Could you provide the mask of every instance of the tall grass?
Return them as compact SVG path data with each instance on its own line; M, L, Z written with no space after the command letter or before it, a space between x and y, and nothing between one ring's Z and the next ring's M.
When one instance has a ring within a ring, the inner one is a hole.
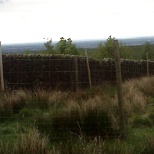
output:
M104 137L111 136L109 137L114 136L114 133L118 131L117 121L115 119L113 112L115 108L114 105L112 108L112 102L108 97L104 96L96 96L94 97L80 102L72 100L72 101L65 102L63 108L61 108L54 110L52 109L49 114L44 113L44 114L39 116L36 120L36 124L39 130L40 130L44 132L44 129L47 134L50 134L53 138L53 135L56 135L56 138L60 137L65 139L69 137L69 135L80 136L84 135L85 136L93 137L100 136Z
M47 137L43 136L37 130L31 129L26 133L28 134L23 134L17 135L18 139L15 143L11 145L8 143L0 142L0 153L7 154L26 154L24 153L33 154L69 154L67 153L76 154L100 154L106 153L113 154L111 153L118 154L134 154L139 153L152 154L154 149L154 138L150 137L144 137L144 140L139 140L135 142L132 141L132 143L130 142L131 140L127 142L119 139L107 141L108 140L103 140L101 137L88 140L87 140L83 137L81 137L75 140L71 140L55 144L51 144L48 139Z
M17 137L14 144L1 140L0 145L0 153L41 153L45 154L51 153L55 154L66 153L84 153L127 153L133 154L138 153L144 153L153 151L154 139L149 137L144 138L142 142L137 143L133 142L134 138L130 139L133 143L129 143L116 139L120 136L119 127L119 123L118 102L116 92L114 88L105 86L100 89L100 86L86 90L79 90L75 92L49 91L39 89L32 93L30 91L18 90L20 91L7 92L0 95L0 123L7 121L10 117L10 122L20 120L21 124L33 122L32 129L25 128ZM129 130L129 132L134 129L146 129L144 128L152 129L154 125L154 113L153 115L154 107L153 108L154 100L154 92L153 94L154 77L149 78L142 78L139 80L134 80L126 81L123 85L124 108L125 122L126 126Z
M41 135L38 131L39 130L33 129L29 129L27 133L23 134L21 134L17 135L17 141L12 144L14 145L9 145L8 143L0 142L0 153L7 154L27 154L25 153L32 154L46 154L51 153L49 149L49 142L47 137Z
M22 90L11 91L13 92L8 91L1 95L0 100L0 121L5 121L5 119L8 119L15 114L17 114L24 108L34 108L47 109L51 107L54 107L62 105L69 95L69 93L57 91L53 92L51 92L43 90L38 90L32 93L33 92Z
M26 105L28 101L31 96L30 93L25 92L27 91L20 90L19 91L9 92L5 92L5 93L1 95L0 100L1 104L0 102L0 121L4 121L10 118L13 114L17 114L25 105L26 107Z
M152 125L153 105L154 102L150 101L154 98L153 88L154 82L154 77L149 77L151 78L144 77L144 78L133 80L128 81L123 84L123 89L124 105L125 117L129 125L133 125L135 124L138 128L139 123L145 125L149 126Z

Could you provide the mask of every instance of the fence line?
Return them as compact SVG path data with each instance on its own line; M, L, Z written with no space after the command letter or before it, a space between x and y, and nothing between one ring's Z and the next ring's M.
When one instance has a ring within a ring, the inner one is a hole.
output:
M2 54L1 41L0 42L0 82L1 86L0 84L0 89L3 93L4 89L4 85L3 72L3 65L2 58Z
M149 56L147 51L146 55L147 63L147 75L149 78Z
M25 55L21 54L13 55L7 54L9 55L3 55L3 59L4 79L5 83L8 87L15 88L33 88L39 86L43 88L52 89L58 88L65 89L74 89L77 87L81 88L88 87L89 85L88 73L86 59L85 57L77 56L72 56L64 55L66 56L58 55ZM113 59L105 59L101 61L96 60L89 57L89 66L91 73L91 84L95 86L104 83L104 82L115 83L116 81L115 64ZM138 77L147 76L147 61L128 60L122 59L121 61L122 81ZM149 75L154 75L154 64L153 60L148 62L149 68Z
M4 79L5 83L8 88L20 90L10 90L6 91L0 95L0 136L1 140L0 149L0 153L19 153L25 149L24 153L32 152L30 153L106 153L117 153L117 150L124 154L128 149L126 146L127 142L127 138L124 142L120 142L121 137L127 137L127 131L130 136L128 144L130 149L129 153L133 153L135 148L137 149L136 153L143 153L143 143L149 143L149 137L146 141L144 135L142 140L139 144L130 140L140 141L141 136L136 135L136 131L151 129L154 125L153 120L153 86L154 80L149 81L151 78L144 78L140 81L136 80L124 83L122 88L122 81L140 77L147 76L147 61L139 61L120 59L120 57L114 59L104 59L100 61L91 58L78 56L60 55L25 55L21 54L13 55L3 55ZM154 75L154 61L148 61L148 69L149 75ZM92 89L79 89L89 87L89 74L90 76ZM8 146L8 152L1 151L1 149L6 150ZM44 151L51 148L52 152ZM118 51L118 43L115 50ZM57 92L56 89L63 89ZM108 145L111 141L112 146ZM8 144L5 142L8 138ZM36 89L39 87L44 89ZM116 143L113 145L113 140ZM87 68L87 61L89 66ZM27 89L34 89L33 91ZM132 144L130 148L130 142ZM21 151L16 152L15 150ZM116 89L116 84L118 85ZM26 88L26 90L21 89Z

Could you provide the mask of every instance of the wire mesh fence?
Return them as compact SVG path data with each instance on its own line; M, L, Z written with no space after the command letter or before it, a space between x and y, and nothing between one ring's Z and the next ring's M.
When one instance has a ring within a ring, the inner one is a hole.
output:
M24 88L28 88L33 89L37 87L49 89L68 89L72 90L77 88L75 87L83 88L89 86L88 71L87 65L85 57L76 56L62 55L37 55L33 54L29 55L20 54L14 55L9 54L7 55L3 55L3 65L4 73L5 85L14 89ZM93 86L99 85L106 82L111 83L116 83L115 64L114 59L108 59L100 61L90 58L88 62L89 63L91 80ZM122 77L123 81L133 78L141 77L147 75L147 61L121 60ZM148 64L149 66L149 74L152 75L154 74L154 62L150 60Z
M124 147L117 146L117 142L111 150L108 145L104 143L104 140L113 139L119 139L121 135L119 121L120 120L116 86L117 82L116 76L115 61L112 59L105 59L100 61L90 58L88 60L90 70L91 82L92 87L89 88L88 68L87 66L86 57L63 55L51 55L15 54L13 55L9 54L7 55L3 55L3 69L5 86L7 90L0 95L0 123L1 153L4 153L6 149L13 149L10 152L18 153L25 152L29 149L31 153L82 153L86 152L93 153L114 152L115 147L124 152ZM124 122L127 129L125 131L129 128L137 128L141 127L153 128L153 110L149 108L149 104L151 105L154 94L153 91L154 78L140 78L146 76L147 76L147 61L123 60L121 62L121 70L123 83L124 111ZM150 61L148 63L149 74L151 77L154 73L154 62ZM4 144L4 141L7 141L10 140L9 144ZM135 152L139 152L140 149L136 147ZM126 80L137 78L137 80L131 81ZM127 152L135 150L130 148ZM142 147L142 143L138 146ZM147 95L144 97L144 93Z

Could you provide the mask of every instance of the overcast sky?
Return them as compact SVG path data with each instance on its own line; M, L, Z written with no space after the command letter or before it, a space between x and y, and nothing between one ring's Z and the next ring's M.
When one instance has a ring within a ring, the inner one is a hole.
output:
M60 37L69 38L69 36L73 40L88 39L106 39L110 35L117 38L123 38L145 36L154 36L154 0L0 0L0 40L2 43L27 42L34 42L43 41L43 38L52 38L54 41L59 40Z

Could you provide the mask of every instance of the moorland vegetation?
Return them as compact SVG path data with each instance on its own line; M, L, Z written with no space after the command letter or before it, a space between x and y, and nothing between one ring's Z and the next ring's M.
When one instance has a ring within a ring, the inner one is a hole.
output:
M103 85L83 90L81 89L75 92L53 91L48 91L39 89L33 92L24 90L12 91L8 90L0 94L0 153L7 154L23 154L27 153L32 154L56 154L61 153L66 154L71 153L76 154L80 153L83 154L87 153L92 154L104 153L133 154L140 153L151 154L154 150L154 112L154 77L146 77L139 79L134 79L123 83L124 110L125 124L125 132L126 134L125 139L120 139L118 105L117 96L115 87L110 85Z
M121 135L119 123L119 115L117 95L117 91L114 85L105 84L89 89L78 89L74 92L70 91L51 91L40 89L34 91L22 90L22 89L14 91L7 90L0 94L0 153L5 154L62 154L96 154L100 153L117 154L152 154L154 150L154 77L144 77L139 79L132 79L123 83L123 90L125 131L125 138L121 139ZM71 39L65 39L62 37L55 47L52 44L52 40L48 41L44 44L47 50L39 52L41 53L82 55L85 52L76 48ZM149 52L149 57L152 61L154 57L152 52L154 48L154 46L147 42L147 43L142 46L125 46L119 43L119 47L121 58L142 59L146 59L147 51ZM89 51L88 55L97 59L108 58L113 58L113 42L115 38L109 37L105 43L100 43L97 49Z

